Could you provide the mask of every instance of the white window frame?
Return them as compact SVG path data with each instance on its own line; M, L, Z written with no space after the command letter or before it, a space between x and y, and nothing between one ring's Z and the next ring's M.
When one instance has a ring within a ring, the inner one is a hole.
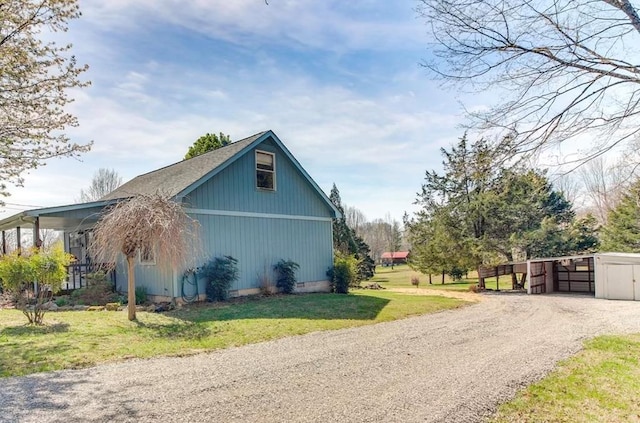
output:
M140 265L144 265L151 266L156 265L156 255L155 246L150 246L149 250L151 254L151 258L144 260L142 255L143 249L144 247L140 248L138 252L138 261Z
M276 191L277 184L276 169L276 157L275 153L270 152L261 150L255 150L255 183L256 189L263 191ZM270 172L273 177L273 187L271 188L262 187L258 186L258 172ZM258 154L264 154L268 155L272 157L273 165L273 170L261 169L258 168Z

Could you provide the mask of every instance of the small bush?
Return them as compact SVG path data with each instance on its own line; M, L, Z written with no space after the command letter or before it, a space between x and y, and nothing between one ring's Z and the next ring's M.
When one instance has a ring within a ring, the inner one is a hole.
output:
M258 284L260 291L261 295L266 296L274 295L277 291L275 284L274 284L270 275L266 267L262 274L259 273L257 276Z
M202 278L206 279L206 287L207 299L210 301L225 301L228 297L228 292L232 285L239 278L239 272L237 266L237 260L231 256L224 256L222 257L216 257L203 265L200 269L198 273Z
M473 284L475 285L470 285L468 289L472 292L477 293L482 291L482 287L481 289L478 284Z
M290 260L281 260L273 266L277 274L276 286L284 293L289 294L293 292L297 281L296 279L295 271L300 268L298 264Z
M349 287L353 285L358 279L358 260L353 256L347 256L337 255L334 259L334 265L327 273L331 280L331 284L332 292L348 294L349 290Z
M454 281L458 281L462 279L462 277L466 272L466 270L458 267L453 267L449 272L449 274Z
M113 285L110 280L108 280L105 274L104 279L96 273L91 274L87 274L87 286L72 291L70 301L78 305L85 304L95 306L102 306L109 302L113 302L117 295L113 290Z
M148 295L147 288L144 286L137 286L135 289L135 293L136 305L139 305L146 304L148 300Z
M419 277L414 275L414 276L411 277L411 284L417 288L419 287L420 281Z
M66 297L60 297L55 300L55 304L59 307L61 307L69 305L69 299Z

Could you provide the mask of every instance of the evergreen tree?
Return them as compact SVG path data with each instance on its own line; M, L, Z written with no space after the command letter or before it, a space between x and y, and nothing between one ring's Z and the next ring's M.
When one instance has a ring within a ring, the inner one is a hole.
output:
M623 197L618 205L612 210L608 214L607 224L602 228L602 250L605 251L640 253L640 181L636 181Z
M355 230L349 227L344 216L344 210L338 188L334 183L329 197L331 201L343 217L333 219L333 237L334 251L344 257L349 256L353 256L357 260L358 278L357 283L363 280L371 279L375 272L375 262L370 255L370 248L362 238L356 235Z

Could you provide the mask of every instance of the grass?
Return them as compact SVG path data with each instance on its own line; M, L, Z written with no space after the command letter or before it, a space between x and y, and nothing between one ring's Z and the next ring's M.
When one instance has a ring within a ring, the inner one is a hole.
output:
M558 369L541 381L520 392L514 400L501 406L492 423L514 422L617 422L640 421L640 401L638 400L640 391L640 334L625 336L601 336L586 342L584 351L561 363Z
M415 288L411 283L411 276L418 276L420 280L419 288L424 288L442 290L468 291L472 285L478 284L477 272L473 271L468 273L468 278L464 278L459 281L454 281L447 275L445 275L445 284L441 283L442 279L442 275L432 275L432 284L429 284L429 276L413 270L407 265L397 265L393 267L395 268L378 266L376 269L376 275L368 283L376 282L385 287L390 288ZM485 284L487 289L511 289L511 281L509 276L502 276L499 280L497 286L495 278L485 278Z
M294 335L377 323L459 307L464 302L450 298L407 295L389 292L368 292L345 295L329 294L315 294L243 299L235 302L219 304L201 304L162 314L138 312L138 322L128 322L125 312L52 312L45 316L46 325L42 327L25 326L25 317L17 310L0 310L0 377L6 377L60 369L87 367L101 363L136 357L143 358L167 355L183 355L258 342Z

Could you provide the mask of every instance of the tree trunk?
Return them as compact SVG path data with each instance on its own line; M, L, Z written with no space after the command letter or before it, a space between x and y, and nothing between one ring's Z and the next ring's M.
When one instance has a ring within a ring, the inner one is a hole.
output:
M134 257L127 257L128 273L128 320L132 321L136 319L136 305L135 286L135 282Z
M430 272L429 275L429 284L432 284L432 276Z
M445 271L443 268L442 273L442 277L441 284L445 284Z

